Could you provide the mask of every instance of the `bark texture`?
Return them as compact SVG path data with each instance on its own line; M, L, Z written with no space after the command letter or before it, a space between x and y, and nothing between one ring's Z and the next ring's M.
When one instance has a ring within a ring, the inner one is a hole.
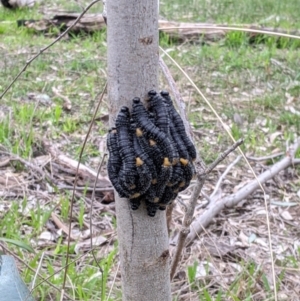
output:
M115 117L121 106L128 106L131 110L132 98L137 96L144 99L148 90L158 88L158 13L157 0L116 0L107 2L107 24L108 60L108 94L110 105L110 125L114 125ZM171 301L169 269L169 246L165 212L159 211L154 218L148 216L143 203L137 211L130 211L128 200L119 198L116 193L116 208L118 236L121 266L123 301Z

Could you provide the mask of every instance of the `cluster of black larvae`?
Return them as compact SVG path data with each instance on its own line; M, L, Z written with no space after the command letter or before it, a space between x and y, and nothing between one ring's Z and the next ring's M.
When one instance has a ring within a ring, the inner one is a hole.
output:
M120 197L129 198L132 210L137 210L142 199L145 201L149 216L155 216L157 209L165 210L167 205L171 203L176 197L179 192L187 188L195 173L193 162L196 158L196 150L192 142L186 134L184 125L180 116L174 107L168 92L163 91L159 94L152 90L148 92L148 111L138 97L134 98L131 113L128 107L122 107L116 119L115 128L110 129L107 140L107 146L109 153L108 166L107 166L109 178Z

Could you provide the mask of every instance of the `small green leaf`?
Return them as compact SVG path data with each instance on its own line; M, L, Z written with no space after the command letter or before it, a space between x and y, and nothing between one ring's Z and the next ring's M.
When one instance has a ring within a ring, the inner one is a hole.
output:
M5 242L10 243L19 247L28 251L32 253L35 253L34 249L29 245L28 245L25 243L21 241L17 240L11 239L0 237L0 241L4 241Z

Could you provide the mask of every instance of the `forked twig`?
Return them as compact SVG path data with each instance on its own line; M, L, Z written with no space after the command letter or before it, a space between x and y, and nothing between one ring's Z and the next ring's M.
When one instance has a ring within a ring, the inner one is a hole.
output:
M276 301L277 301L277 291L276 286L275 267L272 249L271 234L271 232L268 212L267 209L268 203L267 205L267 200L266 193L264 189L249 162L240 148L238 148L239 151L246 162L253 175L254 176L259 188L263 191L264 195L264 202L266 209L267 214L266 215L267 226L268 230L269 246L270 254L272 269L272 275L274 286L274 297ZM184 75L191 84L202 98L220 122L230 138L235 142L235 140L232 135L228 128L225 125L221 117L220 116L216 111L212 105L205 96L189 76L181 67L165 50L160 47L161 51L171 60ZM295 37L299 39L300 39L300 37Z
M89 4L78 17L70 27L69 27L60 35L52 42L43 48L39 50L39 52L26 62L26 63L21 70L8 86L6 88L4 91L0 96L0 101L8 91L19 78L26 70L31 63L36 59L44 52L50 48L64 37L79 21L88 10L96 3L100 1L101 0L95 0Z
M203 230L212 220L224 207L228 208L236 206L239 202L243 200L257 189L264 183L269 180L281 171L288 167L300 162L295 162L294 158L295 154L300 147L300 137L289 149L286 155L283 159L276 163L267 170L258 176L249 183L243 187L234 194L228 196L222 199L217 198L216 200L214 197L208 208L202 215L191 224L190 232L188 235L186 244L189 245Z
M193 193L187 206L185 206L185 214L182 228L180 232L174 257L173 257L171 265L171 269L170 278L172 279L174 276L179 262L181 257L182 251L185 245L185 241L188 234L199 195L206 179L209 174L221 161L225 159L228 154L235 150L237 147L243 143L242 139L237 141L223 153L218 156L218 157L210 166L206 167L202 159L198 156L196 165L197 175L197 179L196 184L194 188ZM160 56L159 63L161 68L171 88L178 106L179 112L182 119L184 123L186 131L191 138L190 126L185 114L183 102L180 93L177 88L176 84L167 66Z
M172 279L174 276L179 262L181 257L182 251L185 245L186 239L188 235L190 230L190 226L192 222L194 212L197 202L198 198L203 186L206 179L211 172L216 166L218 164L226 158L227 155L233 151L244 142L242 139L237 141L217 158L213 163L206 168L202 161L196 163L197 175L197 180L184 217L183 222L182 228L179 234L177 245L171 266L170 278Z

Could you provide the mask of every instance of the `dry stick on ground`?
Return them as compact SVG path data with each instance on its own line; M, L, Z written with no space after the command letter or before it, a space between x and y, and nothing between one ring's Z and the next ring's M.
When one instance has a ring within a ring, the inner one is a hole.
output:
M4 91L0 96L0 101L8 91L19 78L22 74L22 73L26 71L27 67L44 52L48 49L50 48L64 37L79 21L93 5L100 1L101 0L96 0L92 2L91 2L78 17L70 27L69 27L59 36L52 42L45 47L39 50L39 52L30 59L29 59L21 70L17 75L7 87Z
M2 154L9 155L9 161L18 161L22 163L29 168L35 171L41 175L42 179L46 178L49 180L53 180L53 178L43 170L43 169L31 162L27 161L24 159L16 155L6 151L1 151L0 149L0 153Z
M277 157L283 156L284 152L280 152L278 153L266 156L260 157L258 157L246 156L247 160L259 162L260 161L265 161L273 159Z
M255 179L246 185L234 194L228 196L222 199L213 199L206 211L191 224L190 232L187 237L187 246L202 232L204 228L208 226L212 220L222 209L236 206L240 202L260 187L259 183L263 184L264 183L272 178L280 172L288 167L300 162L294 158L296 152L300 147L300 137L288 150L285 157L267 170L261 174Z
M213 32L213 34L218 33L219 33L218 30L233 31L238 31L255 34L263 34L275 36L279 37L283 37L295 39L300 39L300 36L293 34L292 34L281 32L274 31L270 30L270 31L263 29L257 29L241 27L227 26L221 25L205 24L204 24L200 26L199 25L198 29L207 30L217 30L217 32ZM179 31L184 30L190 29L194 30L195 28L193 27L189 27L186 23L184 27L178 26L172 27L168 27L168 31L175 30ZM165 33L165 28L159 28L160 31L164 31Z
M190 226L192 222L194 212L197 202L200 193L204 184L204 183L208 176L214 168L232 152L239 146L244 142L241 138L223 153L219 155L217 159L207 168L202 161L196 162L197 178L196 184L191 197L189 203L186 207L186 212L184 217L183 222L182 228L179 234L175 254L172 261L170 277L173 278L177 267L181 257L182 251L185 245L185 242L190 230Z
M244 24L240 25L234 24L229 25L202 23L191 23L163 20L159 20L159 30L167 34L171 37L182 40L190 40L202 38L215 41L224 38L229 31L236 30L241 30L242 27L244 31L253 35L249 36L254 38L259 34L272 34L277 36L288 35L300 35L300 30L287 30L279 28L271 28L258 26L254 24ZM80 15L77 13L60 12L58 11L54 17L50 19L32 20L18 20L19 26L25 26L38 32L43 32L47 31L50 32L54 28L59 28L63 25L67 27L71 25L74 32L83 31L90 33L92 32L96 32L104 28L106 24L106 11L104 5L104 10L102 14L86 14L76 26L72 26L74 19Z

